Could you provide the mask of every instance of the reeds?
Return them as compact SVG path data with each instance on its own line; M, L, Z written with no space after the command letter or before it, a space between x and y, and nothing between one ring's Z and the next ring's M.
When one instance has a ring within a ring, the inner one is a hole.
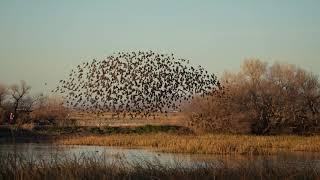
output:
M310 152L320 152L320 136L312 136L308 137L304 136L264 136L242 135L215 134L197 135L183 135L164 133L153 133L149 134L119 134L100 136L84 136L68 137L57 140L57 143L68 145L87 145L110 146L117 146L133 148L151 148L159 151L177 153L190 153L197 154L195 153L208 154L233 154L256 155L265 155L274 154L280 152L293 152L297 151Z
M38 180L49 179L69 180L78 179L187 179L271 179L317 179L319 175L319 169L310 166L306 167L297 167L293 166L289 168L274 164L271 166L267 163L260 166L256 166L252 164L244 162L239 166L231 168L223 165L221 166L217 166L213 164L208 164L200 166L186 167L177 164L170 166L163 164L156 160L152 161L134 162L130 163L124 159L116 160L118 161L107 162L102 158L89 158L85 156L69 158L53 157L50 159L34 159L25 157L21 155L9 154L0 155L0 179L33 179Z

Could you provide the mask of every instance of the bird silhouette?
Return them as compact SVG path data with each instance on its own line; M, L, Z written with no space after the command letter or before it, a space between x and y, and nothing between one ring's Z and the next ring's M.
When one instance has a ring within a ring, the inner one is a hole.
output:
M184 101L190 101L194 96L201 95L205 95L216 90L219 84L215 75L209 73L202 66L195 67L190 65L188 60L175 58L173 53L169 55L156 53L152 51L139 51L137 52L122 52L116 53L100 61L95 59L90 62L86 62L76 66L69 74L69 77L64 80L60 80L58 87L53 91L61 93L67 99L66 104L71 107L85 111L100 113L108 111L118 116L121 114L124 116L128 115L134 117L138 115L149 116L159 112L166 112L178 110Z

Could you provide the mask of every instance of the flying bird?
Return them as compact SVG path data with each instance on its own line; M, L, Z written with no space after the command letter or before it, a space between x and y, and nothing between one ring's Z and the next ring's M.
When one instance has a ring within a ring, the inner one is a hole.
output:
M207 72L202 66L195 67L190 65L188 60L175 58L173 53L169 55L156 53L152 51L140 51L136 52L122 52L116 53L100 61L95 59L76 66L76 68L72 69L67 79L59 81L59 86L54 90L64 95L67 99L67 104L71 107L87 111L99 113L108 111L119 117L120 113L124 116L128 115L132 117L138 115L149 116L159 112L166 112L179 110L182 102L187 101L198 95L204 95L215 90L219 84L215 75Z

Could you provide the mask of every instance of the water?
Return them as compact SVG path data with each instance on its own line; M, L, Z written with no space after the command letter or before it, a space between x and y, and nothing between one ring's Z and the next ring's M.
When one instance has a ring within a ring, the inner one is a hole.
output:
M55 157L69 158L73 159L86 157L90 158L94 158L108 162L113 162L120 160L132 163L140 163L140 164L153 162L172 167L176 165L182 166L190 168L202 166L206 166L208 164L219 167L224 166L231 168L243 165L244 163L259 167L268 167L272 166L289 167L312 168L320 170L320 154L316 153L285 153L269 156L259 156L221 155L198 155L184 154L162 153L144 149L128 149L115 147L95 146L71 145L61 145L41 143L20 143L16 144L0 144L0 154L13 153L21 154L29 158L49 160Z

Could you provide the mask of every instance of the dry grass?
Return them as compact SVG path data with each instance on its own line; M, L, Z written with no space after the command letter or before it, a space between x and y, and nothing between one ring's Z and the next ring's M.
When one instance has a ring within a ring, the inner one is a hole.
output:
M124 159L119 159L111 162L107 162L102 158L91 158L85 157L63 158L56 156L52 156L51 159L31 159L21 155L11 154L1 155L0 153L0 179L33 179L37 180L48 179L70 180L79 179L173 179L233 179L319 179L319 169L310 166L302 167L296 166L284 167L280 164L269 165L264 163L259 166L257 166L249 162L244 162L239 166L233 168L223 165L218 166L214 164L208 164L205 166L195 166L192 168L185 167L178 163L171 165L167 165L160 163L160 161L156 159L153 161L145 160L130 163Z
M160 133L156 133L154 134L133 134L125 135L121 134L105 136L90 136L74 137L58 140L56 143L70 145L88 145L111 146L117 146L133 148L150 148L164 152L183 153L221 154L234 154L257 155L263 155L274 154L280 152L292 152L296 151L311 152L320 152L320 136L304 137L306 136L263 136L241 135L226 135L218 134L196 135L180 135Z
M112 113L103 113L103 114L98 116L98 115L92 113L78 112L73 112L71 113L70 114L70 119L72 119L76 120L77 124L77 125L84 126L139 126L148 124L153 125L185 125L185 119L183 114L181 113L168 113L167 115L163 114L157 114L154 118L153 116L149 117L141 117L139 116L131 118L131 117L127 115L128 116L123 117L123 115L118 116L112 116Z

